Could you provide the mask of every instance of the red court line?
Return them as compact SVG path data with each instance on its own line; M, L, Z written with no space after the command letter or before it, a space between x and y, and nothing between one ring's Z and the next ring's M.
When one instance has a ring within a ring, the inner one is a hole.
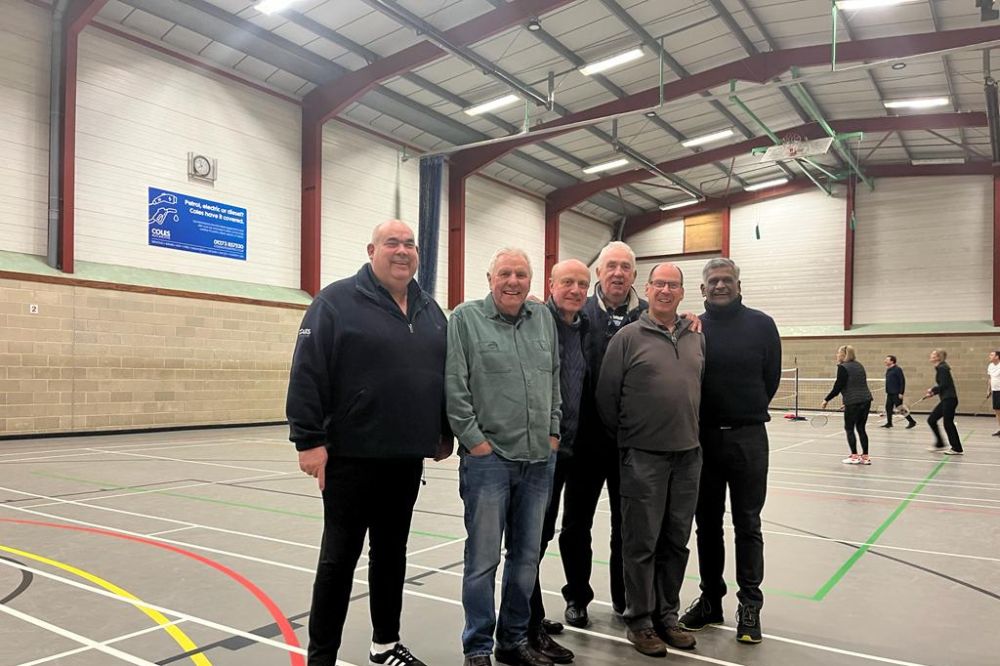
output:
M220 563L190 551L167 544L144 538L97 528L58 524L24 519L0 518L0 522L49 527L98 534L133 541L160 548L183 555L215 569L242 585L262 603L275 621L280 630L286 644L292 647L301 647L290 624L284 614L273 600L255 584L240 574ZM289 652L291 666L306 666L304 656Z

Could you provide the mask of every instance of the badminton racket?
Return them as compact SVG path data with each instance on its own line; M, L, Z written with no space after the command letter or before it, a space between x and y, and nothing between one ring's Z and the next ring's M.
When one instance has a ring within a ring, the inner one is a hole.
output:
M975 411L974 416L983 416L990 415L990 411L984 411L983 409L992 398L992 394L990 394L981 402L979 404Z
M826 414L819 414L811 416L808 420L811 426L814 427L819 428L828 424L829 418Z
M909 405L903 404L898 408L898 414L904 416L909 416L911 411L916 405L925 400L931 396L925 395L917 400L913 402Z

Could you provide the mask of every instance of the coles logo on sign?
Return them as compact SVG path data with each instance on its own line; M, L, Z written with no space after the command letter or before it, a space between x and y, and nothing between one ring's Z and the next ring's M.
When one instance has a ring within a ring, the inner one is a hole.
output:
M170 230L159 228L154 227L150 229L150 234L155 237L167 239L171 239L171 234Z

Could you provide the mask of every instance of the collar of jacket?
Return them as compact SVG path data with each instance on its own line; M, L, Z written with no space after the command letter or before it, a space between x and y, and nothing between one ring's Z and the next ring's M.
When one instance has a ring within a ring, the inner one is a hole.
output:
M629 293L627 301L628 305L628 312L631 313L640 306L640 299L634 286L629 288ZM602 311L607 312L603 291L599 282L595 285L595 294L597 297L597 303Z
M672 333L662 328L651 319L648 310L642 313L638 320L640 326L646 330L650 330L669 337ZM676 320L677 324L673 336L677 338L689 331L691 323L688 319L678 317Z
M557 323L561 326L568 326L572 328L578 327L582 334L589 328L589 319L583 309L578 311L576 317L572 323L567 324L562 317L561 313L555 304L554 300L551 296L546 303Z
M734 318L747 309L742 300L742 295L738 295L734 301L727 305L721 306L712 304L706 300L704 304L706 314L709 318L719 320L726 320Z
M387 290L377 280L369 262L360 268L355 277L356 286L357 290L378 304L383 304L378 292L380 288L392 299ZM430 298L420 287L414 278L408 284L407 302L408 308L412 307L414 312L425 306Z
M483 313L489 319L506 321L504 317L497 307L491 293L490 293L483 299ZM526 304L522 304L521 308L517 316L517 323L532 316L532 311Z

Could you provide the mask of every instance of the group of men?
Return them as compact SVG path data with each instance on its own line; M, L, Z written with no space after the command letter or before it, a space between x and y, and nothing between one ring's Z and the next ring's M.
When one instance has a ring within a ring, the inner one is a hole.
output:
M565 577L565 622L578 628L589 625L592 526L603 488L607 486L611 524L610 592L613 610L624 618L628 639L643 655L664 656L668 647L695 648L691 631L722 622L725 499L728 486L735 537L739 605L737 639L759 643L763 552L760 517L765 498L768 461L767 408L780 380L780 341L773 319L741 304L739 268L727 258L709 260L702 274L706 312L699 318L677 314L685 293L682 269L668 262L654 266L639 298L635 254L623 242L608 243L597 260L595 293L589 296L590 270L580 260L556 263L549 277L551 298L544 304L529 298L532 270L527 253L515 248L498 249L488 267L489 295L456 307L449 320L414 280L419 260L411 227L395 219L375 227L368 249L369 260L355 276L330 284L316 298L303 319L293 359L286 410L301 469L318 479L324 502L324 529L309 621L309 666L332 666L337 660L356 565L367 532L369 543L368 575L373 632L369 664L423 665L401 642L399 634L408 531L425 458L445 459L459 443L459 486L466 530L462 594L465 622L462 638L465 666L490 666L493 661L521 666L572 662L575 654L550 638L565 627L545 618L538 572L563 504L559 545ZM679 598L693 519L696 523L702 595L681 615ZM498 614L495 609L495 582L503 545L506 551Z

